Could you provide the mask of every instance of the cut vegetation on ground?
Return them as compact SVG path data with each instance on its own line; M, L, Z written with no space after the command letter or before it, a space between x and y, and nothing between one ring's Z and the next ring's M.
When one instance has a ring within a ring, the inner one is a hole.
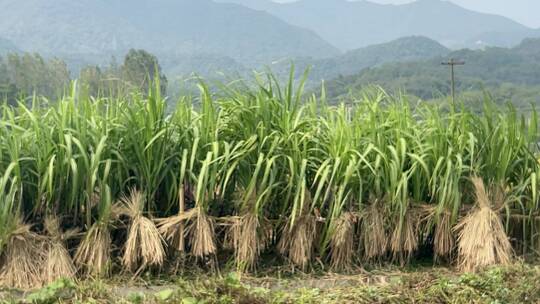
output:
M391 267L358 274L345 275L329 274L298 275L291 276L283 273L279 280L276 273L271 273L270 276L252 277L248 275L240 276L234 273L227 274L222 277L213 277L202 274L191 274L180 278L170 277L165 280L144 281L140 280L130 282L122 279L75 282L68 280L59 280L43 288L22 293L16 291L0 290L0 298L5 303L144 303L153 304L164 303L207 304L246 303L252 304L325 303L452 303L456 304L475 303L537 303L540 293L540 270L536 267L519 264L506 267L496 267L474 274L458 274L443 268L416 268L403 271Z

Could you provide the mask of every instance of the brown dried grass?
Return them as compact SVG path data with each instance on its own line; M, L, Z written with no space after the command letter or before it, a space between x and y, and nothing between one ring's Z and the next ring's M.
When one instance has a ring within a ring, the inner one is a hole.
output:
M81 243L77 249L74 259L76 265L83 270L86 275L96 277L106 276L110 267L110 252L112 243L110 233L107 225L103 223L98 222L90 227Z
M124 212L130 219L127 238L121 263L131 271L139 271L149 266L161 266L165 259L165 252L162 238L156 226L153 221L143 215L145 199L143 193L136 190L132 190L129 196L122 197L120 202L124 209Z
M266 249L272 236L272 228L268 222L269 221L259 219L258 215L250 213L240 217L235 217L232 222L226 234L225 241L226 246L227 246L235 251L235 261L239 270L252 270L255 268L257 260L261 252Z
M163 264L165 257L165 251L163 247L161 236L154 223L149 219L143 216L137 216L131 220L127 239L122 260L123 265L132 271L134 271L137 267L144 268L147 266L160 266Z
M20 220L17 227L10 236L6 244L5 250L2 257L3 264L0 273L0 284L11 288L30 289L43 286L43 267L46 257L45 258L44 242L43 238L31 231L31 225L23 224Z
M338 270L349 270L353 262L354 252L355 254L354 245L355 225L358 219L357 215L351 212L344 213L337 219L333 233L330 240L331 252L331 268Z
M306 269L310 262L311 262L314 250L314 245L317 235L317 217L309 213L298 218L291 228L290 225L286 225L282 234L278 247L281 254L288 257L291 262L302 269Z
M175 216L156 220L157 226L159 232L169 245L175 249L180 252L185 252L185 246L184 241L187 231L184 226L188 220L194 217L195 213L195 208L189 211Z
M401 225L396 225L391 236L390 245L390 250L392 253L393 259L403 265L409 262L412 256L418 248L419 242L419 231L420 217L417 213L410 209L408 209L403 219ZM398 221L395 223L399 223L399 219Z
M454 229L458 234L458 258L457 260L458 268L464 271L475 271L491 265L507 265L511 263L513 252L510 241L507 236L501 219L497 213L493 210L489 195L485 188L484 183L479 177L473 177L472 181L475 191L476 201L477 205L456 225Z
M434 251L436 259L441 259L451 258L454 251L455 245L455 240L454 236L452 232L452 217L450 212L444 212L439 216L439 220L435 227L434 234Z
M48 217L45 221L45 228L48 234L48 239L46 249L46 258L44 274L44 280L46 284L51 283L61 278L75 279L77 270L69 253L65 246L65 240L71 238L76 232L73 230L62 234L60 227L60 220L56 217Z
M191 254L197 258L197 259L207 257L215 254L217 249L215 241L214 230L215 225L213 219L206 215L206 214L200 207L196 207L192 212L192 215L187 230L191 246Z
M185 244L186 234L186 221L193 216L193 211L185 212L185 196L187 185L181 185L178 195L179 205L179 211L178 215L162 219L156 220L157 225L159 233L161 234L163 238L172 248L176 249L177 252L184 253L186 248Z
M375 200L368 206L361 216L361 224L360 230L363 253L363 257L368 261L380 258L386 254L389 245L384 218L384 208L381 201Z

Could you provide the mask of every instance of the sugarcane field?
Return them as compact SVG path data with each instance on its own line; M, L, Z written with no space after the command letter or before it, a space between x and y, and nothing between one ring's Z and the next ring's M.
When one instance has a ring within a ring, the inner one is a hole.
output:
M36 96L30 105L2 106L0 163L3 175L0 181L1 283L4 289L39 290L57 300L62 299L63 290L85 302L76 287L118 280L130 284L182 280L192 291L184 298L181 287L169 288L163 303L208 303L196 293L215 288L225 290L209 302L293 303L310 294L275 296L276 281L265 288L263 277L282 277L293 282L336 274L335 283L316 290L323 294L363 279L375 281L363 284L359 295L350 295L353 302L393 302L392 297L371 296L369 290L403 289L403 297L412 292L401 284L415 276L410 267L419 267L429 277L410 280L431 280L443 285L437 292L453 299L452 287L442 284L463 284L463 276L478 276L477 281L500 279L493 292L507 284L505 277L515 268L528 278L522 294L514 295L519 303L538 298L540 273L534 263L538 250L538 113L519 114L510 106L502 109L485 99L482 113L474 113L457 104L447 109L423 103L412 104L404 96L392 96L378 88L347 105L329 106L323 96L303 95L302 82L295 86L292 80L283 87L269 77L256 88L230 88L215 95L201 82L199 98L181 100L170 111L157 86L146 96L135 94L125 98L90 98L76 91L46 106ZM478 301L490 296L473 285L467 294L451 303ZM139 291L140 302L159 302L159 296ZM410 301L430 303L445 301L434 294ZM329 303L346 299L327 295ZM428 267L443 269L444 277Z
M540 304L540 14L539 0L0 0L0 304L409 304Z

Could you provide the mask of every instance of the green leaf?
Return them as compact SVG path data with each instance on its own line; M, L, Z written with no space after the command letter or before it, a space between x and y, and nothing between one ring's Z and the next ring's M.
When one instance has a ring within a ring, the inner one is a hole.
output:
M181 303L184 304L198 304L199 302L196 298L192 297L185 297L187 298L183 298Z
M155 294L155 296L158 300L162 301L166 301L170 299L174 294L175 291L171 289L166 289L161 291L160 291Z

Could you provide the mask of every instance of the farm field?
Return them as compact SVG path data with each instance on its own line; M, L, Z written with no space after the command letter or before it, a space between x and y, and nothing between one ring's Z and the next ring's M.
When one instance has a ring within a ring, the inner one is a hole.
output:
M509 303L538 301L538 267L519 263L521 259L534 262L539 249L538 200L538 124L536 111L521 114L510 106L500 108L485 98L481 112L473 112L460 103L442 107L387 94L380 88L336 106L326 105L324 90L319 97L303 94L303 81L281 84L270 75L256 79L257 86L225 86L216 93L200 82L200 98L182 97L171 110L162 94L159 79L148 93L134 93L121 97L89 97L76 86L59 101L34 97L30 104L4 105L0 111L0 281L7 301L53 301L66 297L63 302L170 301L184 303L331 303L335 302L430 303ZM282 269L261 279L266 267ZM166 287L146 290L139 286L159 286L160 279ZM427 260L431 266L410 271ZM336 273L336 284L330 284L332 273ZM8 290L27 290L26 295Z
M466 304L540 303L540 38L540 1L419 0L0 0L0 304L177 304L324 304L375 303Z

